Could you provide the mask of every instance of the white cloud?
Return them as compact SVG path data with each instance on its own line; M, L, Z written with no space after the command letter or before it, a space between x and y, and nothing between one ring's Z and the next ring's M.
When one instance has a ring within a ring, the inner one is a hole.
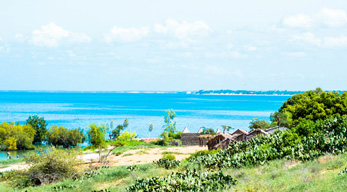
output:
M209 52L205 53L205 56L208 58L227 58L242 59L247 58L247 55L239 52L240 51L227 51L225 52L217 52L219 53Z
M165 22L165 24L155 24L154 26L154 30L155 32L165 34L172 35L176 38L182 40L190 40L194 38L206 36L211 31L209 27L206 23L202 21L198 21L190 23L186 21L179 22L174 19L168 18Z
M315 37L315 35L310 32L308 32L298 35L296 35L292 36L292 41L297 42L302 42L312 44L318 46L320 46L322 42L323 41L319 38Z
M231 49L235 46L234 45L230 43L228 44L227 45L227 49Z
M140 40L145 37L149 34L149 30L148 27L134 28L125 28L114 26L115 27L111 28L109 33L104 35L104 38L107 43L120 42L132 42Z
M329 47L342 47L347 46L347 36L342 35L338 37L325 37L324 40L324 46Z
M343 10L337 10L325 8L323 9L322 9L320 14L323 24L324 24L331 27L337 27L342 26L347 24L347 15L345 11Z
M256 51L257 49L257 47L253 46L244 46L246 50L251 51Z
M308 27L312 26L312 20L310 16L300 13L299 15L287 17L283 19L283 25L289 27Z
M330 48L343 47L347 46L347 36L342 35L337 37L321 37L323 38L317 37L313 34L309 32L307 33L305 33L298 35L293 36L292 39L293 42L302 42L320 47L325 48Z
M49 24L41 26L41 28L33 31L32 36L30 42L35 45L37 46L56 47L60 45L62 41L75 42L90 42L91 38L88 36L84 34L77 33L66 30L59 26L54 23L49 23Z
M20 33L16 33L15 35L15 39L20 42L24 42L25 40L25 36L24 35Z
M306 55L306 53L304 52L283 52L280 54L288 57L305 57Z

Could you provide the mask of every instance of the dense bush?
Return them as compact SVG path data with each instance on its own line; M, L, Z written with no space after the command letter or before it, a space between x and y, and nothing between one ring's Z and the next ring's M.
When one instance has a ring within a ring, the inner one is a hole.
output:
M172 173L166 177L154 177L146 179L140 179L142 178L137 179L136 183L125 190L130 191L141 191L145 192L160 191L166 192L173 191L192 191L196 192L205 191L218 191L229 188L233 185L235 185L237 181L229 175L225 175L221 172L213 173L209 172L205 172L201 173L194 170L188 170L183 173Z
M79 129L75 129L69 130L66 128L62 126L58 127L59 126L52 126L46 134L46 140L50 143L56 146L59 145L61 145L65 147L73 146L77 146L78 144L83 143L85 139L85 134L84 136L83 130Z
M282 106L279 111L281 113L287 113L291 115L292 121L292 126L299 124L300 120L305 119L314 121L319 120L324 120L328 118L331 118L335 116L340 116L347 115L347 92L344 92L341 94L337 92L324 92L319 88L315 89L317 90L312 91L308 91L304 93L300 94L294 95L285 102Z
M71 178L77 174L78 174L78 170L74 167L79 164L77 157L78 153L76 150L58 149L53 147L52 150L48 151L43 150L38 152L34 152L24 158L27 163L32 166L27 170L19 170L13 171L6 173L2 176L2 180L7 182L14 187L20 188L24 187L42 185L60 181L67 178Z
M36 116L28 116L30 117L26 120L26 124L29 125L30 125L34 128L35 132L36 130L34 138L33 143L37 143L36 142L41 144L41 142L45 139L45 135L47 131L47 123L44 119L43 117L39 117L35 115Z
M169 159L163 158L156 161L153 161L153 163L159 167L162 167L166 169L171 169L177 167L180 163L180 161Z
M198 157L189 159L190 162L200 163L209 168L235 167L236 168L249 165L254 165L263 164L270 160L281 159L297 159L303 161L312 160L326 153L338 154L344 152L347 147L347 133L346 129L347 121L347 117L338 117L325 120L318 123L318 130L323 130L307 137L303 136L298 140L293 135L293 140L290 142L285 141L283 136L285 133L281 132L277 132L271 135L262 135L243 142L232 143L227 150L222 151L217 154Z
M0 123L0 144L2 145L1 149L11 150L15 150L20 149L18 150L28 149L32 149L35 147L32 145L34 138L35 132L36 132L31 125L22 125L13 123L9 123L5 122L4 123Z

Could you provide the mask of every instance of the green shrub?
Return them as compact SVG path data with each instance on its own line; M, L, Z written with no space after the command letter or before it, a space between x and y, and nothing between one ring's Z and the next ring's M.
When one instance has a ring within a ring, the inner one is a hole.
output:
M43 185L60 181L63 179L71 178L77 174L78 174L78 170L75 169L75 167L79 162L77 158L78 152L73 149L57 149L53 147L51 151L45 151L43 150L38 153L36 151L32 154L28 155L23 159L32 166L27 170L18 170L9 172L5 174L1 177L13 187L21 188L31 186Z
M154 161L152 162L158 166L158 167L162 167L166 169L169 169L177 167L180 163L180 161L167 159L165 158L163 158L156 161Z
M83 143L85 140L85 136L82 129L75 129L69 130L66 128L62 126L58 127L59 126L52 126L46 133L46 140L50 143L56 146L58 146L60 145L66 148L72 146L74 147L81 143Z
M162 156L162 160L163 159L175 160L177 158L172 154L165 154Z
M139 178L134 185L131 186L126 189L128 191L141 191L145 192L160 191L166 192L173 191L192 191L196 192L213 191L221 191L229 188L237 183L237 181L229 175L225 175L221 172L214 173L206 172L201 173L194 170L187 170L186 172L180 173L172 173L166 177L154 177L147 179L143 179Z

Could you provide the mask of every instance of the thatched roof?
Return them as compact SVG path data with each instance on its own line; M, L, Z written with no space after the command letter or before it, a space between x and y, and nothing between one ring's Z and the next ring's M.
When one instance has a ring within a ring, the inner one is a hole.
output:
M248 132L240 129L238 129L232 133L229 134L232 136L236 135L234 136L238 135L237 136L241 134L246 134L247 136Z
M182 132L183 133L190 133L190 132L186 126Z

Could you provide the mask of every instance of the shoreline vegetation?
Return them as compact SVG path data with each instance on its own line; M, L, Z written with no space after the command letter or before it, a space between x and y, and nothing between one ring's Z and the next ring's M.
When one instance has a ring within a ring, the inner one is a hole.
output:
M127 128L130 123L126 118L123 123L116 126L111 121L110 126L91 124L85 136L79 129L71 132L62 127L57 127L48 131L43 129L44 119L37 117L30 118L31 125L2 124L7 135L0 141L14 149L21 138L13 134L9 128L15 127L19 134L23 126L27 129L34 128L30 135L30 140L25 140L28 146L33 142L34 138L39 141L45 140L52 144L52 150L27 155L23 160L28 166L24 169L0 172L0 191L80 191L189 191L344 191L347 187L347 152L347 92L326 92L321 89L317 89L294 95L286 100L277 112L271 113L270 122L256 119L250 121L249 128L253 130L270 128L278 126L288 128L282 131L276 131L272 134L259 135L241 142L230 142L225 150L208 150L204 147L189 147L181 146L181 133L176 130L175 112L171 109L166 111L163 129L159 140L148 142L133 140L137 135ZM66 147L82 142L86 137L91 145L82 150ZM229 125L222 125L223 132L236 129ZM0 162L0 166L11 166L6 161ZM153 129L151 123L148 128L150 133ZM202 133L209 132L209 128L205 128ZM42 122L37 125L36 120Z

